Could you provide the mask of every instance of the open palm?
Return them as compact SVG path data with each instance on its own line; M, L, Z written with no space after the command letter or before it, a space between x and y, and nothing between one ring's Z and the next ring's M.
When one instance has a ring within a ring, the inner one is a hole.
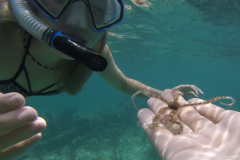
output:
M174 136L170 131L163 127L159 127L158 129L154 130L150 128L145 124L151 124L153 118L158 112L161 108L166 107L166 104L160 100L155 98L150 98L148 102L149 107L151 110L144 108L138 112L138 117L141 125L143 129L149 140L158 153L162 159L167 160L211 160L215 159L220 160L225 160L240 159L240 113L235 111L227 110L212 104L205 105L201 106L181 108L178 112L178 117L184 126L184 130L182 134ZM173 93L172 90L165 90L162 95L166 100L171 101L173 97ZM177 102L182 105L188 103L180 96ZM195 103L203 101L203 100L195 98L188 101L189 103ZM160 121L164 124L164 116Z

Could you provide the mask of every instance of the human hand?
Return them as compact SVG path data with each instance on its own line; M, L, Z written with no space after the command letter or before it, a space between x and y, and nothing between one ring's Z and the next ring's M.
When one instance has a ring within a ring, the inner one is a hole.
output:
M46 124L45 120L39 117L36 110L31 107L25 107L25 98L21 95L17 93L12 93L4 94L0 93L0 160L7 160L15 158L19 156L25 152L34 144L39 140L40 140L42 136L40 132L46 128Z
M180 85L178 86L173 88L172 90L175 91L179 91L183 93L183 95L184 99L188 100L188 96L191 95L197 98L199 96L197 95L202 95L204 94L199 88L194 85Z
M146 124L151 124L153 118L158 112L161 108L166 107L166 104L160 100L155 98L149 98L148 103L150 110L146 108L142 109L138 112L138 117L141 125L143 129L149 140L160 156L164 160L216 160L240 160L240 129L239 125L240 121L240 113L235 111L230 110L226 110L213 104L209 104L202 106L200 106L181 108L178 111L178 117L184 126L184 130L182 134L174 136L168 129L159 127L155 130L149 128ZM168 101L172 101L173 97L172 98L173 94L171 90L163 92L162 96ZM195 98L188 101L190 103L195 103L202 102L203 100ZM188 103L181 97L178 98L178 103L181 105ZM163 117L161 120L160 118L161 124L165 122Z

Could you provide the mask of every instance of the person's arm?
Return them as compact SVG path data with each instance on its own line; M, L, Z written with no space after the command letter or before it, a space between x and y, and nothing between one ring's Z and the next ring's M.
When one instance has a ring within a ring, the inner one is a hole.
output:
M140 90L147 90L152 93L157 95L161 95L161 91L157 89L152 88L140 82L133 79L131 79L125 76L117 66L115 63L108 45L105 45L105 47L103 53L103 57L105 57L107 59L108 63L108 65L105 71L101 72L99 72L99 75L107 82L115 88L121 92L131 95ZM186 96L190 95L194 95L192 96L198 97L198 95L202 95L203 93L199 88L194 85L180 85L171 89L175 90L182 91L184 98L189 98ZM142 97L147 98L147 97L141 94L139 95Z
M103 57L105 57L108 62L108 65L105 71L97 73L107 82L115 88L121 92L131 95L138 91L139 90L148 90L157 94L161 94L161 91L156 89L154 89L140 82L133 79L127 78L121 71L117 66L115 63L110 50L108 46L106 45L103 52ZM147 98L146 96L140 95L143 97Z

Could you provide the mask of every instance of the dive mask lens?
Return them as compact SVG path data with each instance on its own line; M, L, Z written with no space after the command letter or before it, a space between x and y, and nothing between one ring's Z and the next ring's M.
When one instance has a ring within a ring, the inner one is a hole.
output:
M48 0L38 0L38 2L45 10L49 12L49 14L53 16L54 18L58 18L63 10L65 9L68 3L68 1L64 0L56 0L58 1L54 0L56 1Z
M123 5L120 1L116 0L101 0L103 1L95 0L89 0L90 8L90 9L95 27L97 30L100 29L106 28L111 26L122 19L123 11L122 9Z
M72 2L72 0L29 0L43 15L52 21L56 22L60 20L59 19L64 12Z
M52 21L57 22L61 21L78 28L86 28L92 27L95 32L99 32L104 31L109 28L118 23L123 19L123 13L124 5L122 0L28 0L33 3L36 8L46 17Z
M77 28L90 28L94 27L92 22L92 18L88 8L84 1L76 1L69 7L68 14L67 16L63 15L63 20L69 25L73 26Z

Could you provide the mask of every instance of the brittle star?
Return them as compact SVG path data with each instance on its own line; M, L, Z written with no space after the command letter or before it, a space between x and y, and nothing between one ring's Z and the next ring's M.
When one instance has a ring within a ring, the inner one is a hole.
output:
M192 106L203 105L211 103L217 101L221 99L231 99L233 103L227 104L220 102L223 105L230 106L234 105L235 101L232 97L224 96L217 97L209 100L207 101L197 103L193 103L181 105L177 102L179 96L183 95L183 93L179 91L175 91L174 93L173 102L169 102L165 99L146 90L140 90L133 94L131 99L134 106L138 111L138 109L134 102L134 98L139 94L141 93L149 97L153 97L157 98L161 100L169 106L162 108L161 108L155 116L152 121L152 124L147 124L150 128L155 130L156 129L159 127L158 122L167 110L171 110L171 111L168 118L170 123L179 125L179 129L175 131L174 130L174 129L169 126L164 126L167 128L175 135L180 134L183 132L183 124L177 121L178 109L180 108Z

